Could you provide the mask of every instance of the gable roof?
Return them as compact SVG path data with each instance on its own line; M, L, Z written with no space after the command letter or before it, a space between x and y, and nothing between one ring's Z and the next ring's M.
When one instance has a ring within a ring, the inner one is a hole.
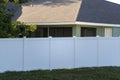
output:
M22 12L20 16L17 20L19 21L26 22L71 22L76 21L76 20L78 13L81 3L81 0L35 0L31 3L27 3L22 5ZM32 4L33 6L30 5Z
M89 0L83 0L81 8L79 12L79 14L77 18L77 21L89 22L100 23L117 24L120 24L120 4L116 4L105 0L91 0L93 1Z
M22 10L19 9L16 13L15 17L12 19L15 20L20 21L28 23L50 23L73 22L80 22L97 23L103 23L103 25L106 24L114 24L110 26L116 25L119 26L120 24L120 4L116 4L105 0L33 0L32 4L31 2L22 5Z

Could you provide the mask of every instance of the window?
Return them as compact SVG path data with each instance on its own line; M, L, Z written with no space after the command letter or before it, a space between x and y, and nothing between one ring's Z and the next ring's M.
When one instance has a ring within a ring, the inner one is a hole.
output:
M38 27L36 31L31 34L31 37L48 37L48 28L40 28Z
M30 34L32 35L29 37L46 37L50 36L55 37L72 37L72 27L52 27L46 28L48 27L44 28L38 27L36 31Z
M85 27L81 27L81 37L95 37L96 35L96 28L91 28Z
M49 30L49 36L56 37L72 37L72 27L50 27Z

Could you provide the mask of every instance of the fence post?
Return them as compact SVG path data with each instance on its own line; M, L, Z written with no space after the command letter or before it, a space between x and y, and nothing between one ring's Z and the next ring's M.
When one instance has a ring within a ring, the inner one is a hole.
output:
M96 65L98 68L99 64L99 36L97 34L96 38L97 36L97 59L96 64L98 65Z
M52 71L51 64L51 41L52 37L50 35L49 37L49 67L50 71Z
M73 47L74 51L73 55L74 53L73 58L73 68L77 67L76 66L76 36L73 36L73 42L74 40L73 44L74 46L73 45L74 49Z
M23 39L23 46L22 59L22 69L24 72L24 59L25 47L25 42L26 36L24 36Z

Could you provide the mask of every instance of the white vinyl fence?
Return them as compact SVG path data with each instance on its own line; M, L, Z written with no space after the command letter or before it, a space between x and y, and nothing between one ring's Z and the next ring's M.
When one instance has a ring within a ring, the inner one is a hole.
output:
M86 38L76 37L72 37L70 38L12 38L0 39L0 72L9 71L24 71L29 70L44 69L48 69L53 70L51 69L66 68L74 68L83 67L102 66L120 66L120 38L110 37L112 38L106 37L91 37Z

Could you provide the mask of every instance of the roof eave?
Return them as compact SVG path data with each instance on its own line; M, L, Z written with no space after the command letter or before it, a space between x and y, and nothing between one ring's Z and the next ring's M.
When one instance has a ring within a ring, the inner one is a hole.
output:
M120 24L113 24L103 23L99 23L87 22L76 22L77 25L86 25L90 26L88 25L92 26L96 26L107 27L120 27Z
M75 25L77 23L75 22L26 22L24 23L29 24L42 25Z
M108 27L120 27L120 24L110 24L104 23L100 23L86 22L26 22L24 23L29 24L42 25L84 25L91 26L95 26Z

